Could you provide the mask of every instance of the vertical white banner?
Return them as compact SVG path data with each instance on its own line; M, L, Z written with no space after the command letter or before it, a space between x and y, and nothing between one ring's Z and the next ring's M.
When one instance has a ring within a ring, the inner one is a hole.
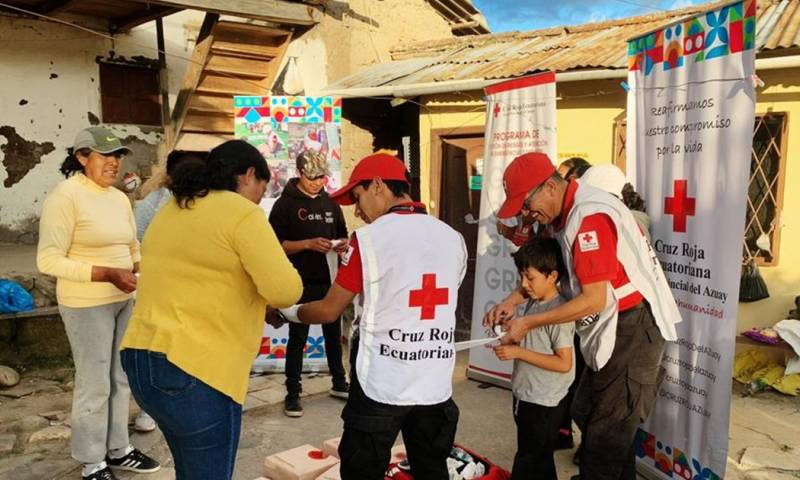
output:
M547 72L542 74L516 79L486 88L487 102L482 192L481 196L476 268L472 315L471 339L485 338L486 334L481 322L484 314L518 286L518 275L510 255L516 248L512 243L499 235L496 228L496 213L505 199L503 187L503 173L506 167L515 157L527 152L543 152L555 160L556 150L556 94L555 73ZM508 386L510 382L512 363L497 360L492 350L484 348L470 349L470 359L467 374L470 378Z
M644 469L657 478L716 479L724 477L727 455L732 371L744 229L754 119L755 93L753 89L756 0L736 2L666 27L628 42L629 78L627 145L628 173L647 202L653 245L661 262L684 320L677 325L679 341L667 345L662 365L667 369L655 409L638 432L635 446L639 470Z

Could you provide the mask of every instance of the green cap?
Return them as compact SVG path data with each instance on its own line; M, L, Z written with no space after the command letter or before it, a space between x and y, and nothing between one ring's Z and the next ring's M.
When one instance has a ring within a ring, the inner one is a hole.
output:
M94 127L87 128L79 132L75 138L73 147L75 152L81 149L90 149L99 153L106 154L118 151L125 151L125 154L129 154L133 151L122 144L120 139L107 129L102 127Z

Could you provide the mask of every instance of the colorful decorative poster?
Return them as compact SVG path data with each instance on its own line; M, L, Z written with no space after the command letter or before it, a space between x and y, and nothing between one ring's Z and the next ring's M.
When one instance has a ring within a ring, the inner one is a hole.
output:
M629 71L642 73L646 77L657 71L665 71L684 67L686 60L691 59L693 68L699 63L730 55L754 50L756 31L756 0L745 0L668 26L663 29L632 40L628 42L628 61Z
M260 350L258 355L253 365L253 370L260 372L283 372L285 368L286 351L289 335L289 326L285 325L278 329L265 324ZM324 372L328 370L324 340L324 336L320 325L314 325L310 328L303 355L303 365L304 371L317 371Z
M689 480L716 480L724 477L727 458L732 366L734 352L743 236L754 122L755 94L753 87L756 1L745 0L690 18L629 42L629 76L627 150L628 174L646 201L651 221L652 244L665 272L683 321L677 325L678 340L667 344L662 363L666 371L653 412L637 433L635 447L638 467L649 478L677 478Z
M261 204L267 214L289 180L297 176L296 157L304 151L313 150L325 154L331 175L327 179L326 189L329 193L341 187L341 134L342 100L336 97L278 96L267 97L253 96L234 96L235 138L244 140L255 146L267 161L271 174L265 197ZM265 324L260 352L252 368L257 371L284 371L289 331L288 325L277 329ZM310 327L304 353L303 369L314 371L328 371L322 329L318 324Z
M272 175L266 194L268 198L277 198L290 178L297 176L296 167L296 157L305 150L314 150L325 154L332 174L327 180L326 191L331 192L341 187L341 125L342 103L339 97L278 96L268 97L246 96L235 96L234 101L235 127L235 138L242 139L257 147L267 161Z

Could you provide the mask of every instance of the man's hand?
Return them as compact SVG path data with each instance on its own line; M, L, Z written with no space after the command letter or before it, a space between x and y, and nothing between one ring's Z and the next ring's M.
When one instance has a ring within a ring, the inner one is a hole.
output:
M496 325L501 324L513 318L515 313L516 305L511 302L505 301L495 306L486 313L482 321L483 326L489 328L493 327Z
M516 318L504 323L505 333L500 339L502 345L519 344L525 335L531 328L526 325L525 319L531 317L524 317L520 318Z
M498 220L496 223L496 227L499 234L505 238L510 240L513 236L515 228L507 226Z
M307 250L315 251L321 253L327 253L331 250L332 246L331 242L329 239L322 237L318 237L316 238L308 239L305 246Z
M522 349L519 345L499 345L494 347L493 348L495 354L498 359L503 361L512 360L519 358L520 353Z

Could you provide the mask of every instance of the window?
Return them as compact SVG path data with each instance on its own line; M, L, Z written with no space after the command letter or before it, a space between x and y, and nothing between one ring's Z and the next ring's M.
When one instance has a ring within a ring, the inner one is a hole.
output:
M627 124L626 119L623 119L615 121L614 132L614 164L624 172L627 173L626 168L626 136Z
M780 213L782 208L787 144L787 115L783 113L769 113L755 116L746 216L745 231L743 242L743 260L755 259L758 264L768 266L777 265L780 239ZM626 154L626 123L623 119L615 122L614 135L614 150L615 164L624 170ZM758 247L768 244L769 251ZM765 238L770 241L764 243Z
M753 258L762 265L777 265L780 235L780 213L782 206L784 175L785 169L787 116L783 113L769 113L756 116L755 121L746 216L745 233L743 244L743 258L747 260ZM767 250L761 248L766 246L762 239L769 239Z
M106 63L100 63L100 84L102 111L102 119L104 123L115 123L162 126L159 90L159 73L157 69L144 66Z

